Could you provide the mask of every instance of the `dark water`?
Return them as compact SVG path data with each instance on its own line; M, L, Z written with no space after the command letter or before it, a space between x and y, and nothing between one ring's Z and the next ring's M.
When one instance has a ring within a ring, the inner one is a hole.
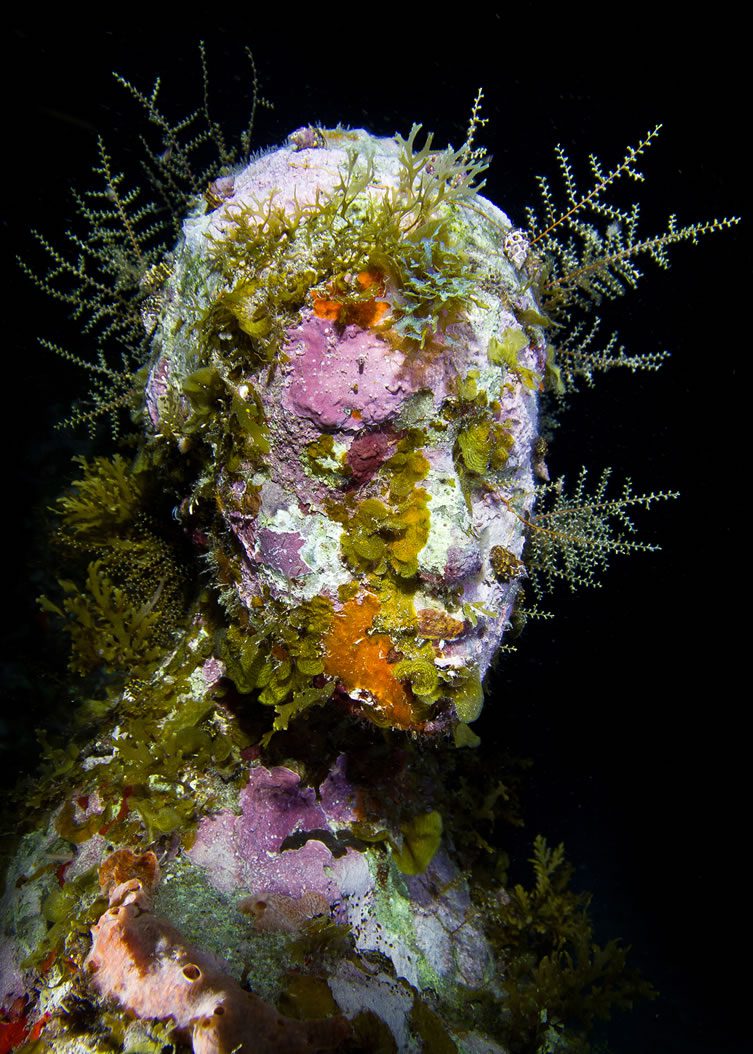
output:
M524 799L527 826L520 853L537 832L566 845L579 888L590 890L598 940L619 936L633 947L632 959L661 992L660 999L615 1022L608 1035L615 1054L632 1052L736 1054L743 1049L744 955L750 939L745 852L749 824L743 821L749 769L743 688L747 664L737 607L746 598L738 584L749 560L736 499L746 477L747 435L739 429L749 293L744 227L677 250L669 275L647 265L641 290L609 309L605 332L616 326L629 349L673 351L659 375L611 375L574 402L553 443L550 467L555 474L613 465L617 479L630 474L639 490L678 488L683 498L642 517L643 536L664 549L615 565L602 591L553 599L557 620L528 628L515 655L496 672L480 733L535 761ZM204 35L215 74L215 112L241 128L248 96L241 44L253 46L266 93L276 109L259 113L259 146L275 142L303 123L363 125L380 133L406 132L415 119L436 130L438 142L462 143L474 90L484 85L490 122L483 137L494 157L487 194L522 224L537 172L554 173L553 145L561 141L575 162L593 150L609 162L659 120L666 131L645 162L645 231L662 228L668 210L685 221L745 211L737 107L743 77L731 44L705 40L697 65L668 40L663 65L639 51L623 59L606 43L582 66L560 41L550 55L529 33L489 14L476 26L398 28L390 36L388 11L375 12L363 22L332 9L302 25L203 27L168 36L131 23L114 33L31 26L5 33L4 99L7 117L2 220L5 245L16 250L30 225L59 235L71 215L68 186L86 184L97 129L110 130L113 150L130 154L135 114L108 75L115 68L145 87L156 70L166 79L165 103L193 105L199 85L195 40ZM58 686L44 660L54 648L32 605L44 572L44 548L33 544L34 507L53 499L71 454L86 448L84 441L49 432L82 382L75 370L34 346L33 334L71 338L55 311L11 269L11 294L3 305L3 519L5 527L3 773L6 778L33 755L32 730Z

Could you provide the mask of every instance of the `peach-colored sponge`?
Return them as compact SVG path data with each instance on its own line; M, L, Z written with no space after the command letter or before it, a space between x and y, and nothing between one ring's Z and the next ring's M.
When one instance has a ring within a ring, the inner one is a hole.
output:
M158 874L151 861L132 854L128 860L122 854L116 862L109 857L102 868L103 885L110 885L114 874L122 878L129 870L141 877L127 878L111 888L109 907L92 929L93 945L85 964L91 975L91 985L101 996L110 997L139 1018L164 1020L172 1017L177 1029L191 1036L194 1054L311 1054L315 1051L336 1050L350 1034L348 1022L341 1017L312 1021L300 1021L282 1016L273 1006L241 987L213 957L188 944L177 929L151 912L150 893Z

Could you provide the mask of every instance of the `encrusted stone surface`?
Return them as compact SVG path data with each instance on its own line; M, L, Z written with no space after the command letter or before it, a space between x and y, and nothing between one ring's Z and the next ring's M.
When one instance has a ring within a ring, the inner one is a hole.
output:
M406 305L394 283L385 281L377 292L388 313L374 326L338 322L309 297L288 329L275 369L261 368L228 382L242 400L253 383L264 410L269 448L262 466L248 467L247 486L261 487L256 514L239 516L233 509L241 484L234 475L235 502L217 473L218 504L224 511L226 528L240 541L237 592L247 606L265 590L289 605L323 594L338 604L338 589L359 578L343 559L340 542L345 527L330 517L327 500L347 498L353 508L366 497L382 497L386 483L381 468L408 427L425 431L421 451L431 466L420 486L428 493L429 537L418 555L418 574L413 584L415 608L446 609L449 586L453 591L452 617L465 619L465 632L450 644L437 640L437 663L445 668L473 667L482 678L503 636L519 583L499 580L491 568L490 551L500 546L520 558L524 543L524 520L533 503L532 451L538 430L537 390L524 382L523 369L543 377L546 347L534 327L527 326L519 359L521 373L489 363L488 343L505 332L522 333L517 315L536 306L522 276L500 250L508 217L488 201L476 196L473 210L454 210L451 235L474 281L462 316L438 331L426 349L409 348L394 323ZM193 332L224 285L212 265L212 247L236 236L238 218L268 200L291 214L314 206L336 190L352 150L373 163L373 176L363 198L377 203L399 186L399 144L357 130L320 133L325 146L300 149L293 143L258 158L224 188L218 208L187 220L165 296L146 399L149 422L156 432L174 440L180 420L162 421L160 408L169 389L189 411L180 386L195 364ZM476 411L457 407L458 383L471 375L490 422L500 424L510 437L503 482L504 501L492 492L500 482L499 473L461 478L457 436ZM333 439L333 452L315 472L305 451L324 435Z

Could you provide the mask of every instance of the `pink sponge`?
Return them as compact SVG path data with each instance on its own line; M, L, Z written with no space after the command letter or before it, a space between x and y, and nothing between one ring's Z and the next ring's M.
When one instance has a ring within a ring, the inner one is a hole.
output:
M341 1017L306 1022L284 1017L270 1004L242 988L213 957L188 944L177 929L151 912L149 892L142 878L130 878L112 888L109 907L92 929L93 945L85 965L92 975L91 985L100 995L112 998L138 1018L174 1020L177 1029L191 1036L195 1054L252 1054L311 1054L315 1051L337 1050L350 1034L349 1024Z

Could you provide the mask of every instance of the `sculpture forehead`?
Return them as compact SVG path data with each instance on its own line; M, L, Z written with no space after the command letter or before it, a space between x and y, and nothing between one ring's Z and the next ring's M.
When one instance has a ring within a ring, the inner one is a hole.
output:
M290 357L290 369L282 399L282 407L291 414L310 421L322 431L360 433L383 425L396 417L407 397L416 391L399 351L371 331L353 325L338 333L333 322L312 316L291 332L284 351Z
M324 145L309 149L299 149L290 139L286 146L272 150L253 160L223 187L224 204L210 216L208 223L199 223L195 231L200 237L207 231L220 237L232 227L234 210L270 199L289 213L308 207L316 207L319 200L332 194L341 182L351 156L355 153L374 162L375 178L371 187L367 188L368 195L377 198L390 188L399 186L400 148L395 139L374 137L362 129L337 129L326 131Z

